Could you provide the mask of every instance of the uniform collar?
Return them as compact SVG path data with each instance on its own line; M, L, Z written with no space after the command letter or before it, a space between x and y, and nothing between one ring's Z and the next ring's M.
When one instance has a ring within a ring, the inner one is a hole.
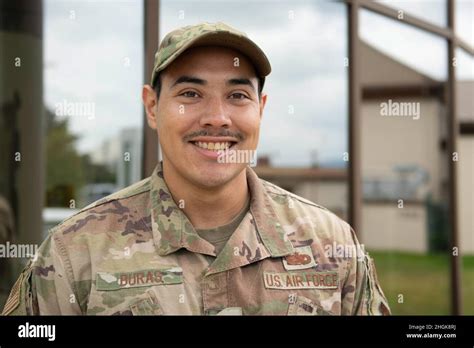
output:
M264 186L256 174L251 168L247 166L246 173L251 198L250 203L250 212L244 219L214 263L216 270L220 267L218 262L228 248L237 247L242 254L242 249L248 248L257 250L261 245L260 259L267 257L278 257L288 255L294 251L290 241L286 238L282 225L271 204L271 199L266 191ZM215 256L214 248L210 243L199 237L191 223L179 207L173 199L164 180L161 162L159 163L151 175L151 188L150 193L152 224L153 238L159 254L163 256L184 248L192 252ZM257 261L256 256L241 255L242 259L237 267L250 262ZM234 264L238 261L234 259Z

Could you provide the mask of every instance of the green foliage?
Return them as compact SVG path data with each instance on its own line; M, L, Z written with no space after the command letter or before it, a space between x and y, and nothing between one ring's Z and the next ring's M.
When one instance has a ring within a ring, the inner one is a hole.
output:
M80 155L75 147L77 136L71 134L68 128L68 119L57 119L50 110L46 110L46 144L45 148L46 152L46 206L68 206L69 199L76 199L76 194L85 182L85 176Z
M93 164L89 156L80 154L76 148L76 142L78 137L70 132L68 125L68 119L58 119L50 110L46 110L46 158L47 162L46 169L46 206L68 207L71 199L78 201L81 188L88 183L113 183L116 181L115 174L109 170L106 166L102 165Z
M388 300L393 314L398 315L450 315L450 257L448 252L443 254L439 253L420 254L399 252L369 252L375 261L379 281ZM474 315L474 299L472 295L474 291L474 255L462 256L463 265L461 276L463 299L463 314ZM400 295L403 295L403 303L399 303Z
M431 196L428 196L425 202L427 214L428 239L429 247L430 251L435 252L441 252L446 250L449 248L448 227L448 208L446 204L438 203L432 200Z
M84 169L85 173L85 178L87 183L116 183L116 177L115 173L110 171L105 165L95 164L92 163L89 155L82 155L82 165Z

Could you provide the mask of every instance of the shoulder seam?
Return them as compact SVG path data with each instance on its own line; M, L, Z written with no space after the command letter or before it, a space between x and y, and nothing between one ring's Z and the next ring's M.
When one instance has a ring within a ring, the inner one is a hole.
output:
M70 286L74 293L74 295L77 301L78 305L82 313L82 309L79 305L80 301L78 294L75 284L74 276L74 272L72 267L67 249L63 243L59 235L57 234L55 235L54 236L54 240L57 245L58 252L61 257L65 267Z
M53 233L60 227L65 223L69 221L72 218L82 213L88 212L90 210L111 202L131 198L150 191L150 188L145 189L145 190L129 195L125 197L114 198L103 202L99 204L84 208L81 210L70 216L49 230L49 233Z
M81 210L75 214L73 216L78 214L100 206L114 201L122 200L130 198L150 191L150 188L148 188L144 190L127 196L125 197L121 197L115 198L108 200L96 205L93 205L87 208L88 209L84 208L83 210Z
M316 203L310 201L293 193L286 191L286 193L284 192L281 193L277 192L269 192L267 191L268 194L271 194L281 196L290 197L297 200L302 203L308 205L316 207L326 211L330 211L326 208ZM280 189L282 189L271 183L264 180L262 180L264 184L269 186L276 187Z

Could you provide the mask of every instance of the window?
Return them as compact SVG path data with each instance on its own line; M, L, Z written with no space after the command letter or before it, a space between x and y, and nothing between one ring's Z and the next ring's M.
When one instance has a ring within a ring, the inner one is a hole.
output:
M142 119L141 91L143 72L143 10L141 1L95 1L91 2L46 0L44 12L44 42L45 68L44 72L46 120L46 197L44 219L49 220L56 216L59 221L44 221L47 225L57 223L78 209L121 188L140 180ZM51 215L52 207L64 211Z
M366 248L375 259L380 281L390 304L393 314L449 314L449 284L448 203L447 171L448 155L440 145L446 138L447 117L444 97L447 73L447 45L445 40L407 25L362 9L360 15L362 101L361 106L361 140L363 191L362 220L362 239Z

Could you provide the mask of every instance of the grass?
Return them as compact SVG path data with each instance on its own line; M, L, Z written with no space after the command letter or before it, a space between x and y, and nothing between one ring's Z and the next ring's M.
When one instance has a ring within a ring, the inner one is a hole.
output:
M450 315L450 261L449 256L442 254L418 254L398 252L369 252L375 260L378 278L384 292L389 302L392 314L399 315ZM461 280L463 297L463 314L474 315L474 255L462 256L462 276Z

